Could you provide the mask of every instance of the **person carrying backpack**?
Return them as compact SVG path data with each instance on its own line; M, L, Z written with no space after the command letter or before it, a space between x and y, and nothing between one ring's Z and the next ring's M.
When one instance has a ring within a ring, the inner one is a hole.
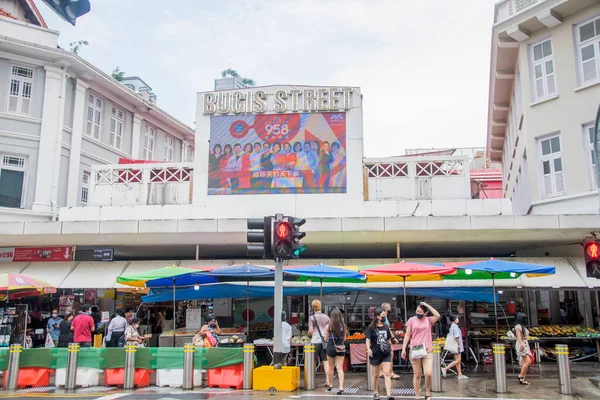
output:
M389 400L395 400L391 395L392 359L392 335L389 327L384 323L387 313L382 307L376 307L374 315L374 319L365 332L366 340L366 346L369 364L373 367L373 375L374 400L379 400L379 379L380 371L383 372L387 398Z

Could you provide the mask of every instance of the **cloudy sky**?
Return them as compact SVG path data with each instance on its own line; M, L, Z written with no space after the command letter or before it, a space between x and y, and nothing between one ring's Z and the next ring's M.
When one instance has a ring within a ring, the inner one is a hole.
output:
M400 155L408 148L485 146L491 25L495 0L429 1L371 0L188 0L168 2L156 0L91 0L92 11L79 19L75 28L63 21L38 0L38 5L49 27L61 31L60 45L67 49L72 41L84 39L91 43L78 54L108 73L118 66L129 75L138 75L147 82L158 96L158 105L192 127L195 119L196 92L213 89L213 82L224 69L231 68L263 85L278 84L339 85L361 87L364 98L364 121L365 155L370 157Z

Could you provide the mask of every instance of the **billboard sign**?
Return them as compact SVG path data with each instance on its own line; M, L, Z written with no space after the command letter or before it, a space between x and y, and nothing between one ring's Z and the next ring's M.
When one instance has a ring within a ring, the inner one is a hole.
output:
M0 262L24 262L47 261L51 261L55 262L60 261L71 261L72 253L72 247L68 246L61 246L59 247L24 248L0 248Z
M210 116L210 129L208 195L255 194L285 194L334 193L346 193L346 114L342 112L329 112L325 113L304 113Z

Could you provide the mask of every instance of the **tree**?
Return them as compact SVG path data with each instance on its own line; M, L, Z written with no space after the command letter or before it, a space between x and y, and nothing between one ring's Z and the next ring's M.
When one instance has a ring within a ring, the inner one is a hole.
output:
M85 46L89 45L89 42L86 40L80 40L76 42L72 42L68 45L70 46L70 51L76 54L78 54L82 47Z
M114 79L120 82L123 81L124 75L125 77L125 72L120 70L121 69L117 66L113 71L111 75Z
M235 78L236 78L243 84L247 86L255 86L256 82L252 79L243 77L241 77L237 71L232 69L226 69L221 72L222 77L226 77L229 76Z

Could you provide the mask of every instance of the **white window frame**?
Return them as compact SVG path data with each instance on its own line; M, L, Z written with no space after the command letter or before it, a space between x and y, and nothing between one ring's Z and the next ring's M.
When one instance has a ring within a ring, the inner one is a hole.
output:
M27 185L28 175L28 158L24 155L10 154L4 153L0 153L0 177L3 170L10 170L14 171L23 172L23 183L22 187L21 200L19 208L23 209L26 202ZM6 163L8 158L19 159L19 165L11 165Z
M81 183L80 201L82 205L87 205L89 200L89 192L91 177L91 172L89 171L85 170L82 172Z
M554 52L551 38L546 38L534 43L529 46L530 51L531 79L532 97L534 102L538 102L544 100L556 97L558 93L556 74L554 59ZM536 61L535 57L535 53L534 49L539 46L540 46L542 53L542 57ZM550 46L550 54L546 55L543 52L545 42L549 42ZM536 76L536 69L539 67L541 74L540 78ZM541 84L542 94L538 93L538 83ZM548 72L548 64L552 65L552 72Z
M144 143L143 154L143 160L153 160L154 151L155 145L156 132L155 128L145 125Z
M195 154L195 150L193 146L189 146L188 149L188 162L194 162Z
M171 162L173 161L174 149L174 142L175 142L174 138L167 135L165 135L165 144L164 161Z
M541 181L540 189L541 197L544 198L549 198L561 196L566 194L566 186L564 170L564 161L562 155L563 145L560 133L554 134L538 138L537 142L538 153L540 161L539 166ZM544 155L543 152L543 142L548 141L551 146L551 140L558 137L560 150L558 151L552 152L552 146L550 149L551 153ZM558 174L555 170L555 160L560 158L561 170ZM550 172L549 174L545 174L544 169L544 163L549 162ZM546 175L550 176L550 190L546 191ZM560 181L562 184L562 190L556 187Z
M124 112L121 110L113 106L111 111L110 134L109 142L110 146L118 150L121 150L123 142L124 116Z
M577 54L577 63L580 86L585 86L600 82L600 15L579 24L575 26L575 31ZM584 63L582 55L582 50L589 47L592 44L594 51L594 56L585 61L587 64L593 66L595 71L595 78L585 80L584 67ZM591 23L595 31L595 36L584 41L581 40L581 35L580 28Z
M104 101L95 95L90 93L88 93L86 105L87 106L86 121L86 134L99 141L101 137L102 125L102 116ZM90 121L90 115L92 119Z
M595 190L598 188L598 184L596 171L597 165L597 159L595 164L593 155L594 151L593 139L594 123L593 123L583 125L583 130L585 149L588 155L588 169L590 177L590 186L591 190Z
M9 83L7 93L6 111L13 114L30 116L32 111L32 103L34 88L35 69L33 67L15 64L10 64L9 73ZM18 75L17 73L20 68L30 72L27 76ZM15 105L14 109L11 109L11 99ZM15 93L14 88L15 82L17 86ZM24 90L28 87L28 91ZM26 106L26 110L22 109Z

